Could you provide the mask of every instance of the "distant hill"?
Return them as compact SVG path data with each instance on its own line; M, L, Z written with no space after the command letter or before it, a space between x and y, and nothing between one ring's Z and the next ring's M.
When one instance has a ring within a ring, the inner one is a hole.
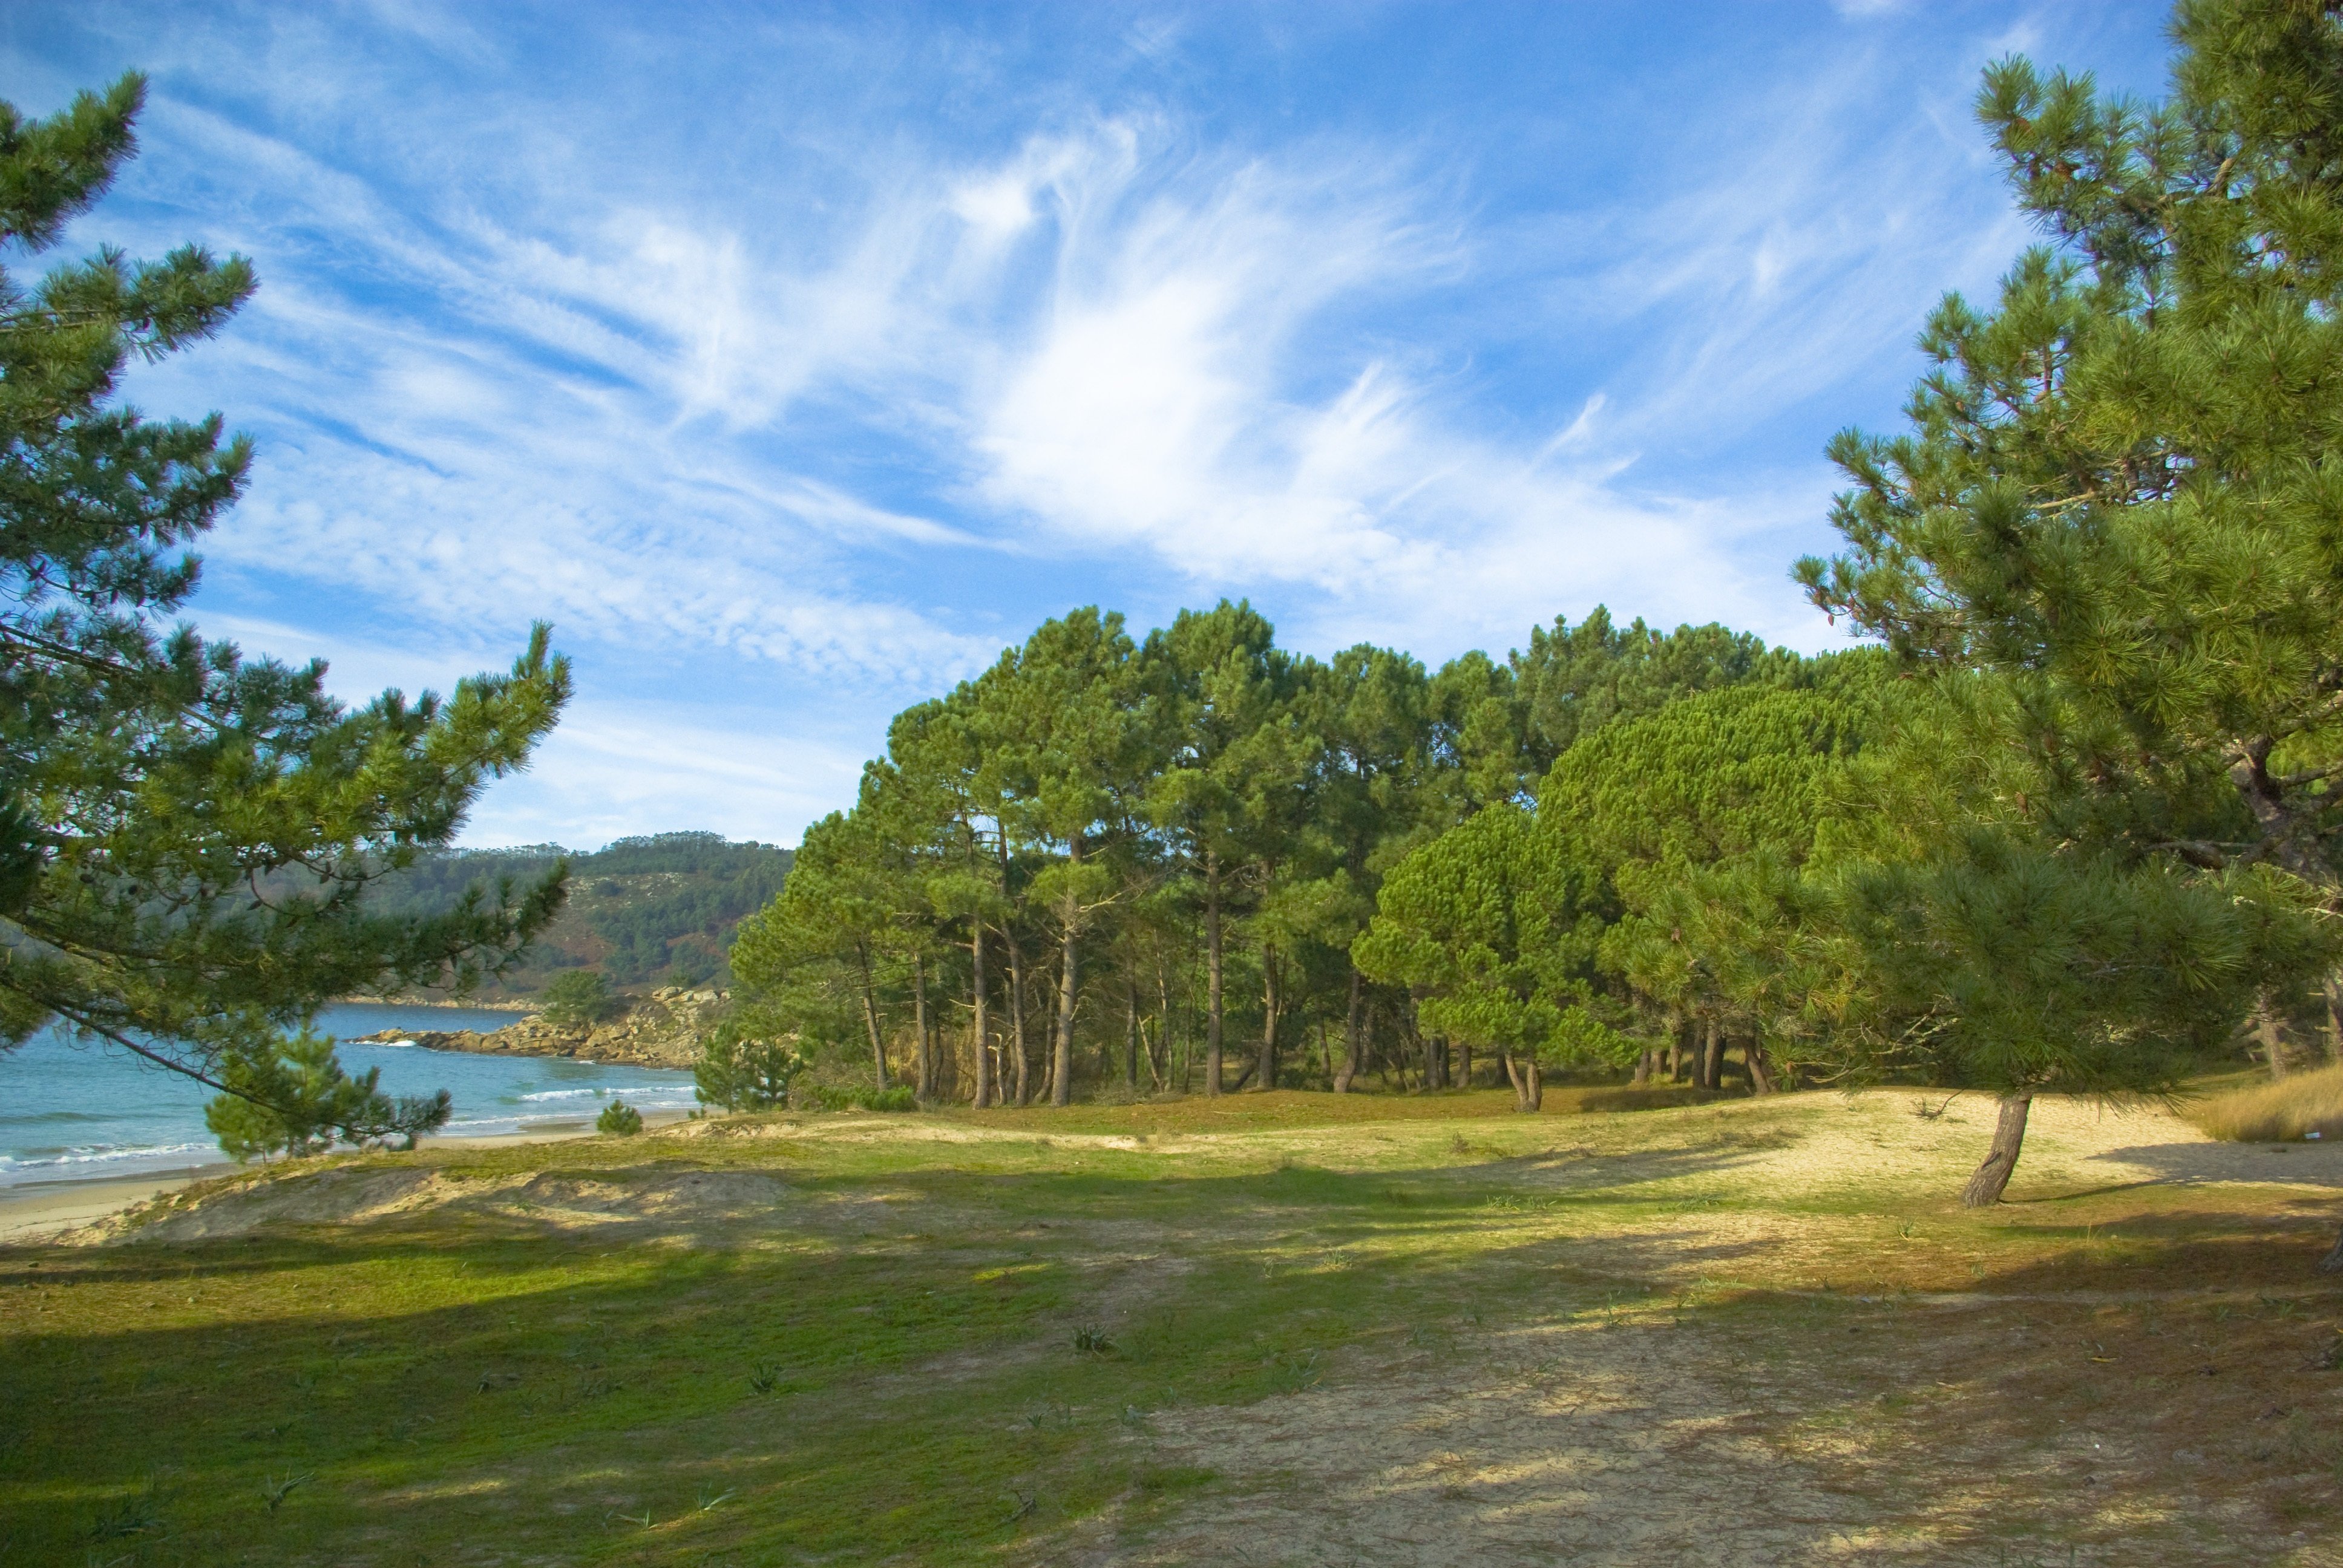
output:
M618 839L596 853L573 853L553 844L443 852L381 882L370 894L386 910L445 907L475 882L538 877L566 854L571 865L568 904L517 969L479 993L483 1000L510 1000L533 994L558 970L585 967L599 970L617 987L729 985L726 957L737 922L772 900L789 869L793 851L757 842L732 842L710 832L676 832Z

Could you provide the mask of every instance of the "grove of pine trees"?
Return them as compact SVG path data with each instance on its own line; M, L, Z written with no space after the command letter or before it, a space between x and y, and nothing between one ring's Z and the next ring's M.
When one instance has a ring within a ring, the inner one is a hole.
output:
M1534 1106L1544 1071L1609 1063L1647 1073L1663 1052L1694 1081L1715 1086L1730 1071L1762 1089L1826 1057L1794 984L1798 876L1849 805L1853 760L1875 734L1892 661L1876 649L1806 658L1722 628L1555 623L1501 662L1473 652L1433 671L1403 653L1363 645L1322 661L1285 651L1249 605L1225 602L1135 640L1117 616L1086 608L1045 625L980 677L894 720L887 756L866 768L858 805L810 829L779 900L741 926L731 964L751 994L742 1022L861 1052L880 1086L903 1077L923 1096L1021 1105L1099 1088L1220 1093L1310 1084L1344 1092L1365 1072L1394 1087L1446 1087L1484 1070Z

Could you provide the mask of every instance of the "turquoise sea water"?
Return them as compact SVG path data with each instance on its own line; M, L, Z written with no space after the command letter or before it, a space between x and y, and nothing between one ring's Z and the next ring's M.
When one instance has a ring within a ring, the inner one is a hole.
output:
M224 1158L202 1119L211 1091L110 1047L81 1046L45 1031L14 1052L0 1054L0 1186L149 1174L216 1163ZM563 1059L475 1055L402 1046L349 1043L351 1037L391 1029L407 1030L492 1030L516 1020L518 1014L470 1010L352 1004L326 1010L318 1029L341 1040L339 1058L351 1073L379 1066L381 1089L396 1096L449 1089L456 1106L447 1136L481 1136L588 1122L614 1095L647 1111L693 1105L691 1073Z

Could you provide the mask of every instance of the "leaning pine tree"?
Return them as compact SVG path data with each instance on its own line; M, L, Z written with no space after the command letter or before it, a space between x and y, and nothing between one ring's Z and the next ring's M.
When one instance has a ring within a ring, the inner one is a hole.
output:
M465 986L509 960L559 907L565 869L527 888L477 889L441 915L383 917L362 896L369 881L450 840L486 779L522 767L567 700L570 674L539 627L508 675L464 680L447 699L388 693L353 712L325 694L324 668L252 660L173 621L196 586L197 560L186 548L233 503L245 483L250 449L215 417L196 423L147 420L118 399L121 373L133 358L154 361L217 331L256 286L248 264L189 246L144 264L107 248L26 286L0 272L0 1046L15 1046L52 1022L210 1084L239 1105L218 1118L238 1146L260 1151L415 1134L445 1121L446 1095L397 1102L342 1073L305 1033L319 1007L339 994L407 985ZM0 105L0 236L20 255L38 253L103 193L133 150L144 83L135 75L44 121Z
M1912 991L1955 1068L2002 1095L2001 1131L1966 1200L1990 1203L2007 1180L2034 1091L2154 1090L2194 1048L2222 1039L2258 997L2312 981L2328 966L2343 882L2343 8L2329 0L2187 0L2176 9L2172 98L2143 106L2011 59L1989 69L1978 105L2022 204L2051 237L2020 259L1989 313L1947 297L1922 339L1936 366L1912 396L1910 433L1890 440L1843 434L1831 454L1854 481L1835 511L1847 552L1798 568L1816 604L1879 637L1938 690L1945 726L1971 745L1958 785L1972 807L1929 865L1911 869L1904 913L1878 915L1900 952L1929 958L1942 981Z

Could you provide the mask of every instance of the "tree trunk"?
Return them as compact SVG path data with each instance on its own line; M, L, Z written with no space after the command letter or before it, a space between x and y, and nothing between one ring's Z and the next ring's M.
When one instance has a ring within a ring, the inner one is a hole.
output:
M1516 1094L1517 1111L1526 1111L1534 1109L1529 1081L1520 1063L1510 1050L1502 1050L1500 1057L1505 1076Z
M1264 1022L1258 1055L1256 1089L1261 1091L1273 1090L1276 1085L1277 1030L1279 1014L1279 977L1276 950L1265 943L1263 949L1263 982Z
M2324 981L2323 990L2328 1021L2327 1050L2330 1062L2343 1064L2343 977L2330 973Z
M857 950L860 967L863 1007L870 1042L873 1050L877 1089L883 1091L890 1086L888 1065L875 1006L875 987L867 948L858 947Z
M1345 1039L1346 1057L1332 1083L1333 1093L1348 1093L1352 1081L1362 1069L1362 977L1354 966L1350 971Z
M1124 1080L1127 1091L1135 1099L1138 1091L1138 1064L1141 1049L1140 1001L1137 982L1126 974L1127 1025Z
M1061 981L1051 1067L1051 1104L1060 1107L1070 1105L1075 1004L1079 975L1079 956L1076 940L1071 933L1064 940L1061 950Z
M1458 1078L1460 1086L1467 1090L1473 1087L1473 1060L1472 1049L1469 1042L1460 1042L1458 1049L1459 1054Z
M973 920L970 946L973 979L974 1086L971 1103L976 1110L990 1108L995 1099L987 1014L987 981L984 951L984 929L980 920Z
M1169 999L1167 966L1159 959L1158 970L1159 992L1159 1010L1156 1016L1156 1042L1149 1050L1149 1068L1158 1091L1164 1089L1172 1066L1172 1009ZM1158 1070L1156 1060L1159 1048L1162 1057L1162 1067ZM1181 1091L1186 1092L1183 1060Z
M2288 1073L2280 1024L2266 993L2257 999L2253 1015L2255 1037L2261 1046L2264 1057L2273 1081L2284 1079Z
M914 980L914 1018L917 1040L917 1094L921 1101L932 1101L935 1098L937 1074L933 1050L930 1037L923 953L916 950L913 954Z
M1031 1103L1030 1067L1025 1015L1025 1001L1021 952L1012 934L1004 930L1003 938L1008 956L1011 1026L1014 1047L1012 1069L1014 1105L1022 1110Z
M1051 1095L1052 1106L1062 1108L1071 1104L1072 1043L1079 978L1079 939L1076 921L1080 916L1070 899L1061 911L1061 984L1053 1040ZM1081 837L1077 834L1069 839L1069 864L1080 866L1082 849Z
M1682 1037L1686 1025L1678 1025L1672 1034L1665 1053L1666 1081L1673 1083L1680 1081L1682 1056Z
M1220 869L1216 852L1206 852L1207 1048L1204 1091L1208 1097L1218 1097L1222 1091L1223 1015L1223 968Z
M1705 1025L1701 1070L1702 1087L1713 1091L1721 1089L1724 1040L1724 1032L1713 1018Z
M1766 1061L1763 1046L1755 1035L1744 1042L1745 1062L1750 1075L1753 1095L1762 1096L1773 1093L1776 1087L1773 1074Z
M1013 935L1013 904L1004 920L1002 938L1008 959L1009 983L1008 991L1011 1029L1014 1044L1013 1081L1014 1103L1020 1110L1030 1104L1030 1066L1028 1059L1023 976L1021 951ZM995 839L1001 893L1006 900L1011 884L1011 860L1006 823L1002 823ZM1011 1082L1001 1081L996 1098L1004 1101L1010 1098ZM1004 1070L1011 1066L1005 1059L1011 1041L1003 1040Z
M1542 1070L1535 1057L1527 1058L1524 1075L1528 1085L1523 1108L1528 1113L1538 1113L1542 1108Z
M1659 1058L1659 1051L1647 1048L1640 1053L1631 1079L1631 1087L1644 1087L1648 1085Z
M1996 1128L1988 1153L1965 1187L1961 1201L1964 1208L1991 1207L1998 1202L2018 1160L2030 1109L2032 1094L2009 1095L2000 1100Z

